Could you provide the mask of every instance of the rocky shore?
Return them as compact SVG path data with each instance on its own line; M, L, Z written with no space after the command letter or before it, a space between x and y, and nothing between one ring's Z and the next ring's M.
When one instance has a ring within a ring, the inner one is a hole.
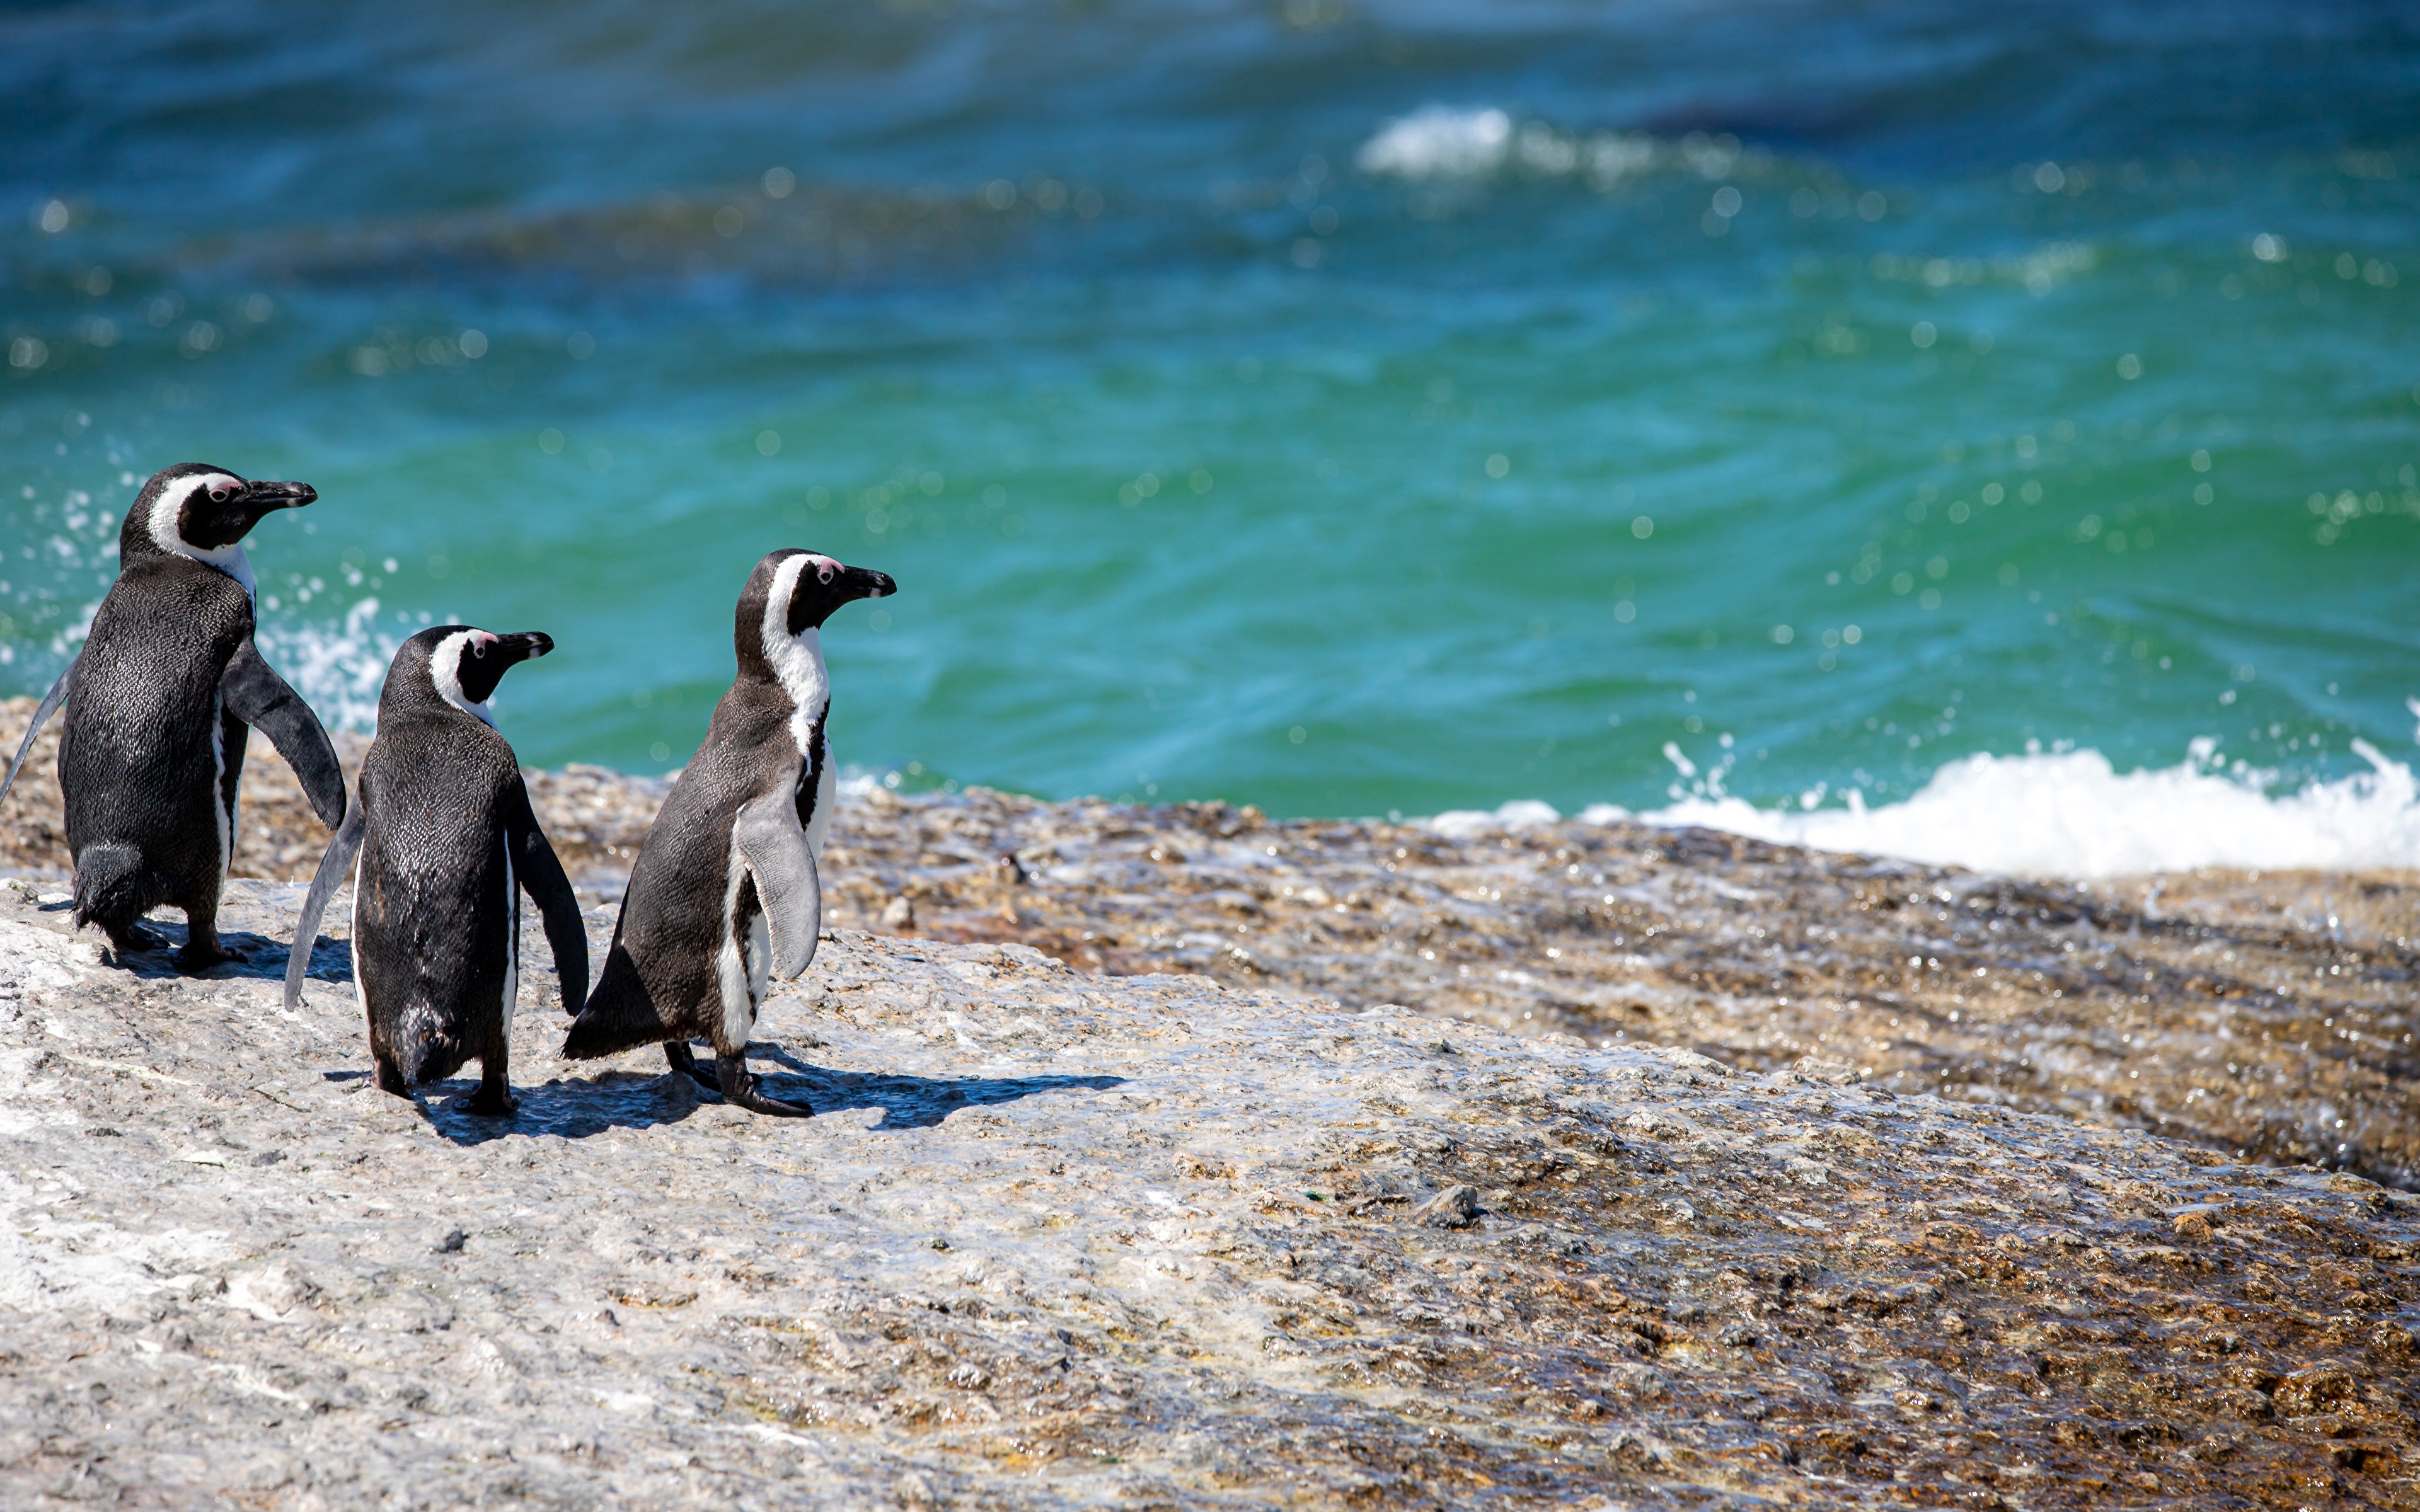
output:
M567 1065L542 939L529 930L509 1123L467 1115L467 1078L411 1104L370 1090L336 903L301 1013L279 1004L287 930L323 839L277 766L256 762L225 928L255 959L196 980L68 931L47 764L1 810L0 1078L0 1504L319 1507L1326 1505L2420 1505L2420 1198L2307 1154L2408 1182L2412 1158L2410 877L2171 877L2093 890L1780 850L1704 833L1577 825L1450 837L1408 825L1272 823L1248 810L1039 804L997 795L851 794L828 856L833 922L816 967L768 1005L754 1068L819 1118L766 1121L723 1107L648 1054ZM578 770L531 776L541 815L587 892L595 949L660 786Z
M774 1091L822 1110L811 1123L759 1119L706 1101L645 1053L595 1068L556 1061L551 975L532 970L513 1041L522 1112L507 1124L467 1115L468 1079L413 1104L372 1090L340 944L322 943L303 1012L280 1009L276 937L299 888L237 882L227 921L259 962L198 980L109 964L37 887L0 895L0 1503L148 1507L1389 1505L2420 1505L2420 1201L2347 1174L2251 1165L2139 1133L1888 1091L1826 1062L1749 1073L1680 1048L1592 1045L1174 976L1096 977L1019 946L951 945L835 930L809 980L773 1003L753 1059Z
M1574 823L1447 835L1419 825L1268 820L1250 808L1047 803L981 790L904 795L866 783L848 790L825 866L828 918L834 925L933 940L1027 944L1089 973L1199 973L1234 986L1329 997L1352 1008L1395 1002L1440 1018L1603 1042L1683 1045L1742 1070L1773 1070L1817 1054L1885 1088L2155 1132L2236 1159L2318 1164L2411 1189L2420 1176L2420 873L2189 873L2083 886L1783 848L1711 831ZM597 902L613 901L665 786L590 767L528 774L535 806L566 865ZM306 881L327 839L283 764L254 740L236 874ZM66 860L47 749L0 812L0 870L57 873ZM0 739L12 750L31 702L0 704ZM344 737L349 768L363 743Z

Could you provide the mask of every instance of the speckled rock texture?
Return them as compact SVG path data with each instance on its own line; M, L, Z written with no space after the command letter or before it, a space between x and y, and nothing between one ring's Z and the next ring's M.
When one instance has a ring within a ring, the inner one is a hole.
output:
M1090 972L1195 972L1259 991L1330 998L1352 1008L1396 1002L1448 1020L1620 1043L1683 1044L1739 1069L1775 1071L1813 1053L1882 1088L2157 1132L2232 1158L2321 1165L2413 1190L2420 1177L2420 874L2200 872L2085 887L1776 847L1710 831L1571 823L1505 832L1367 822L1272 822L1249 808L1048 803L980 790L902 795L864 783L846 788L824 871L829 922L942 941L1023 943ZM579 766L527 777L557 851L594 902L613 899L667 784ZM236 874L306 880L326 839L282 764L253 742ZM0 869L56 872L66 864L45 734L42 754L0 811ZM10 749L33 702L0 702L0 737ZM349 767L364 743L339 736Z
M2345 1173L2254 1165L2139 1132L1882 1089L1841 1064L1737 1072L1693 1051L1532 1034L1182 976L1093 976L1020 945L967 945L832 931L808 978L771 1000L751 1058L775 1096L812 1101L813 1120L761 1119L719 1104L648 1052L574 1067L554 1057L563 1022L535 938L514 1034L517 1119L470 1117L467 1077L411 1103L375 1091L340 939L320 942L303 1011L287 1015L278 993L295 886L235 882L225 926L256 960L194 980L144 955L111 964L42 883L0 892L0 1506L190 1507L1962 1506L2420 1506L2420 1200Z
M904 899L918 933L939 938L1017 940L1096 971L1199 971L1235 985L1321 994L1353 1006L1396 1001L1438 1016L1590 1040L1686 1045L1740 1069L1777 1070L1810 1053L1845 1063L1875 1086L2158 1132L2237 1158L2321 1164L2410 1189L2420 1178L2420 875L2209 872L2081 886L1780 847L1713 831L1578 823L1448 835L1413 824L1266 820L1249 808L1048 803L976 791L900 798L877 789L856 800L836 835L833 885L846 922L876 928Z

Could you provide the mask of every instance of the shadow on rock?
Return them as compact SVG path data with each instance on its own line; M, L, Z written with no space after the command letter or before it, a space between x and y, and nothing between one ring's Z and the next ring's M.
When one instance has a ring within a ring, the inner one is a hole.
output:
M779 1046L751 1043L750 1055L786 1067L793 1074L763 1076L761 1086L768 1095L786 1101L805 1101L820 1114L870 1107L881 1107L884 1117L870 1129L879 1131L931 1127L961 1108L1016 1101L1037 1093L1076 1088L1101 1090L1123 1085L1124 1078L1107 1075L1053 1075L997 1078L936 1078L833 1071L802 1061Z
M417 1087L413 1102L434 1129L453 1144L471 1147L506 1136L554 1135L569 1139L585 1138L613 1129L642 1129L682 1121L700 1106L706 1098L686 1076L610 1070L595 1076L514 1087L519 1111L507 1118L489 1118L469 1112L469 1103L480 1086L476 1076L458 1077ZM387 1096L365 1088L363 1095Z
M187 925L149 918L139 922L140 933L149 938L136 949L122 951L107 944L98 925L80 933L103 942L109 963L141 980L173 979L220 980L246 978L282 980L287 967L287 952L282 943L248 931L220 929L217 935L223 949L240 953L242 959L224 961L198 974L179 971L173 959L190 938ZM65 912L71 904L47 905L45 911ZM350 981L349 960L341 980Z
M322 933L313 943L306 973L306 980L348 984L353 981L351 948L350 941L333 939ZM290 952L277 962L278 974L282 979L290 960Z
M493 1119L472 1114L468 1105L479 1084L474 1077L458 1077L418 1088L414 1102L434 1129L454 1144L471 1146L511 1135L584 1138L614 1128L640 1129L681 1121L701 1105L721 1100L684 1075L611 1071L596 1076L515 1087L519 1109L512 1118ZM790 1073L764 1075L761 1084L768 1096L809 1103L819 1115L878 1107L884 1116L868 1128L874 1132L932 1127L961 1108L1012 1102L1042 1092L1074 1088L1105 1089L1123 1085L1124 1078L1108 1075L940 1078L834 1071L799 1060L780 1046L751 1044L751 1057L786 1067ZM333 1079L366 1074L349 1072L325 1073Z

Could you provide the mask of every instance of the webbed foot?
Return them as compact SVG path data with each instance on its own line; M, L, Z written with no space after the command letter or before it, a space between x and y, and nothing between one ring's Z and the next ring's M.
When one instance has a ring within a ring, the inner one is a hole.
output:
M119 955L164 950L168 945L167 939L149 927L138 922L120 930L110 930L104 925L113 950Z
M758 1114L776 1117L811 1118L814 1110L806 1103L786 1102L765 1095L760 1089L759 1079L746 1069L743 1055L718 1056L716 1065L721 1091L728 1103Z
M664 1048L667 1060L672 1070L688 1075L707 1090L720 1092L723 1089L721 1080L716 1072L699 1066L690 1044L685 1040L665 1042Z
M191 939L173 958L173 964L180 973L191 975L202 974L223 964L249 962L250 957L243 950L222 944L215 939L196 935Z
M518 1111L518 1101L511 1095L508 1085L498 1081L486 1081L469 1102L468 1111L477 1117L512 1118Z

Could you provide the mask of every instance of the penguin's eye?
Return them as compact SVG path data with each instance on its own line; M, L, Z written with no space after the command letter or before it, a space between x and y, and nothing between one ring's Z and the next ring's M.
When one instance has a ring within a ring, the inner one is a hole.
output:
M222 487L214 487L209 490L209 496L213 502L225 502L229 496L229 491Z
M821 583L828 585L831 583L834 575L832 569L828 566L818 566L818 579Z

